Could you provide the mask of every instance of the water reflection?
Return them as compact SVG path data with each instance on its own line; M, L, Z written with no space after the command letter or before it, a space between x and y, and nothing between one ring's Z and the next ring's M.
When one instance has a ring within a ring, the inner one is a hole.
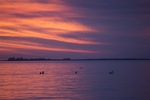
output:
M1 68L2 71L0 77L1 82L0 87L0 91L1 95L0 98L3 99L15 99L19 98L28 99L58 99L80 99L78 98L82 99L82 96L79 96L82 89L83 91L86 85L82 80L83 76L83 75L81 71L77 74L74 73L75 69L76 70L80 68L78 66L71 63L66 66L66 64L62 63L61 64L51 63L30 63L32 64L24 63L13 63L9 64L10 63L3 65ZM40 75L39 72L42 70L46 71L44 75Z
M113 100L111 99L118 100L149 100L150 96L149 97L150 83L149 76L150 71L149 70L150 62L114 62L108 61L110 62L96 62L91 62L4 62L0 63L0 99L12 100L21 99L42 100L40 99L63 100L101 100L99 99L106 100ZM113 70L114 74L110 76L109 71ZM44 74L40 74L38 73L44 70ZM74 72L77 71L77 73Z

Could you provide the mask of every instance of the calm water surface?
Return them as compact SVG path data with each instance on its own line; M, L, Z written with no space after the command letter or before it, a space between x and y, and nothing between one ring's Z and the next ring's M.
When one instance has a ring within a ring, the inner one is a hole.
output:
M37 62L33 61L29 62L2 62L1 60L0 65L0 100L150 100L150 61L67 61L62 62L56 61L52 62L44 61ZM39 74L42 70L46 73L42 75ZM110 74L108 73L113 70L115 74ZM77 74L74 73L77 71Z

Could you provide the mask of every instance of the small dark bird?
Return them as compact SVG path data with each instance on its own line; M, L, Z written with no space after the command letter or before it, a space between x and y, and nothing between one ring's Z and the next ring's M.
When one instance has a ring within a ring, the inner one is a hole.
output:
M43 71L41 72L40 73L40 74L44 74L44 71Z
M75 71L75 74L77 74L77 71Z
M114 74L114 71L110 71L112 72L109 72L109 74Z
M81 66L80 69L83 69Z

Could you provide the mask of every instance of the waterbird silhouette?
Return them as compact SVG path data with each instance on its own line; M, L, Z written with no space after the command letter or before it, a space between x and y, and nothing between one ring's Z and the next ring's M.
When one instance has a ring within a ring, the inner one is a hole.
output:
M75 71L75 74L77 74L77 71Z
M109 74L114 74L114 71L110 71L112 72L109 72Z
M41 72L40 73L40 74L44 74L44 71L43 71Z

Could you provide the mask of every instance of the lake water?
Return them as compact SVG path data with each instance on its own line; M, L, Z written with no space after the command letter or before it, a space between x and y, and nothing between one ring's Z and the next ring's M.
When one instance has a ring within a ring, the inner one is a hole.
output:
M38 62L34 61L23 62L19 62L11 61L13 62L1 61L0 64L0 100L150 100L150 61L139 60L135 61L131 61L127 60L123 61L124 60L120 61L115 61L42 61ZM115 74L110 74L108 73L113 70ZM46 72L43 74L38 74L42 71ZM77 71L77 74L74 72Z

